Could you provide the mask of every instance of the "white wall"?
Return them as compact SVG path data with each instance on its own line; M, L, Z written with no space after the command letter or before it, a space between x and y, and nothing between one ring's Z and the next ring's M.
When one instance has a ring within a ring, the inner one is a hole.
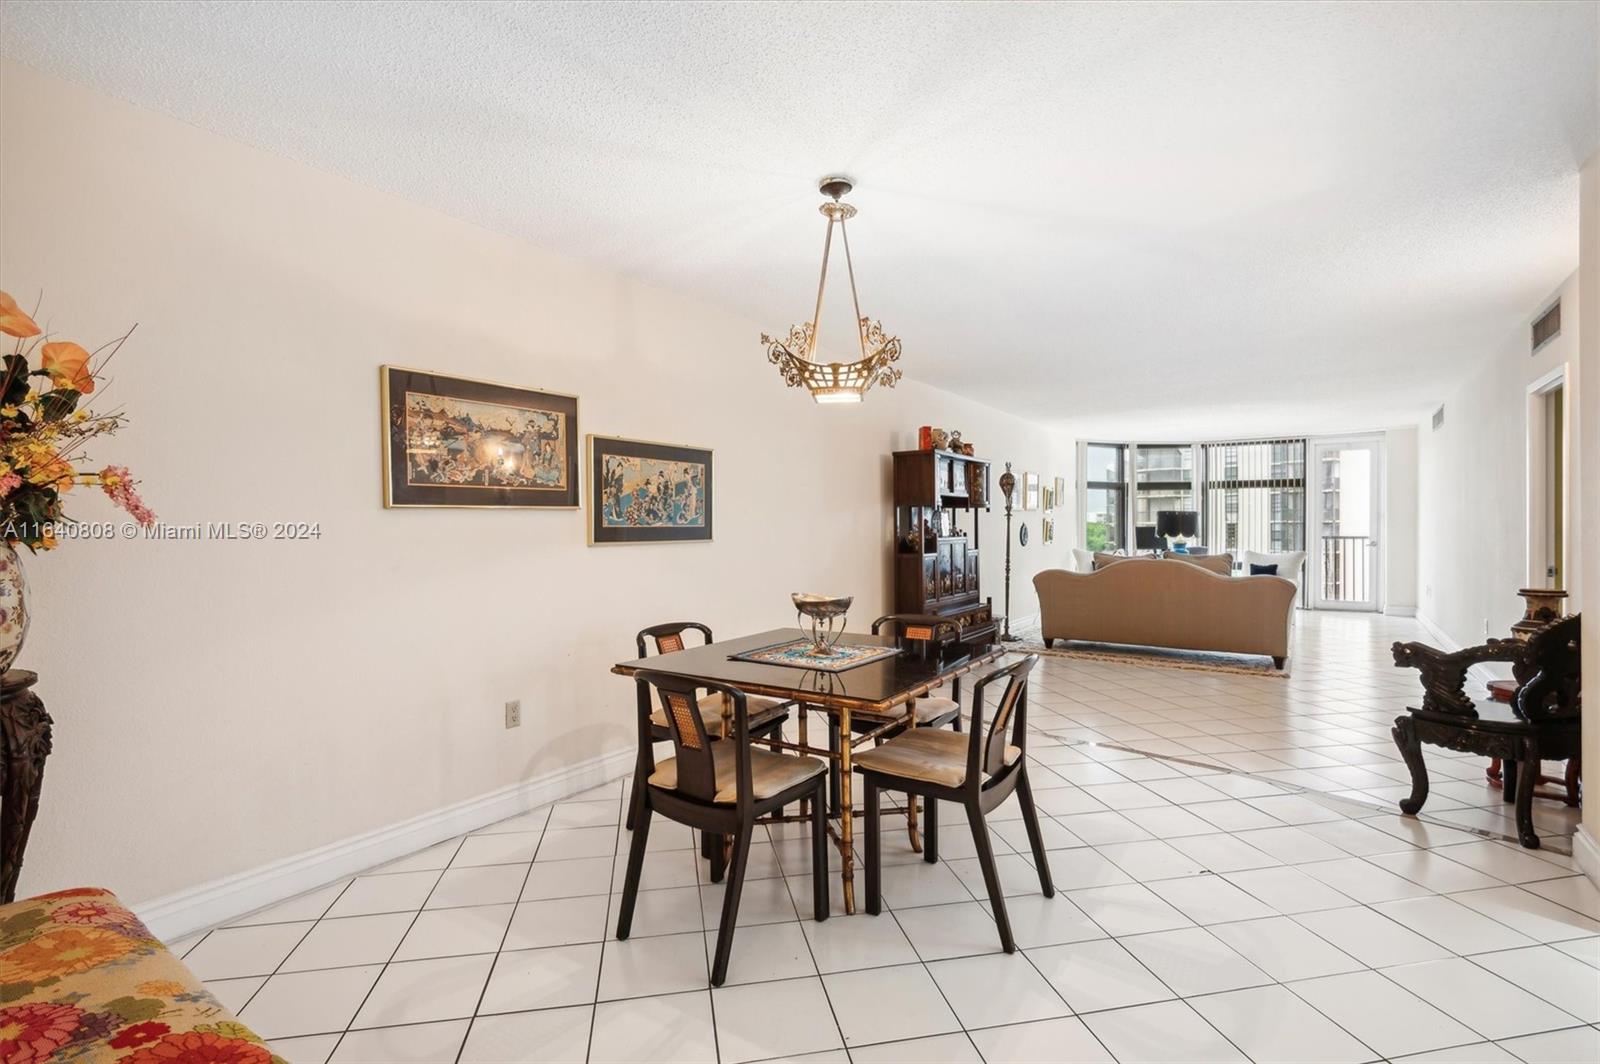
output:
M1595 154L1582 167L1580 183L1580 273L1583 304L1580 322L1581 378L1578 390L1582 409L1586 412L1579 433L1582 469L1600 471L1600 153ZM1600 676L1600 635L1593 612L1584 618L1582 672L1591 689L1583 710L1583 760L1587 766L1600 765L1600 698L1594 695L1594 684ZM1581 527L1573 540L1582 544L1580 553L1588 562L1579 575L1584 601L1600 605L1600 490L1585 491L1579 503L1582 509ZM1590 799L1584 805L1582 827L1573 849L1589 878L1600 885L1600 802Z
M1384 608L1386 612L1402 615L1415 614L1418 598L1418 432L1414 425L1388 429L1385 433L1385 487L1384 526L1381 540L1384 565Z
M48 326L92 345L139 321L107 398L126 405L133 425L94 454L131 465L163 521L320 521L319 542L78 542L28 562L35 621L20 664L36 670L57 727L39 815L22 880L23 892L102 883L134 903L402 820L632 744L632 689L607 668L632 654L632 633L649 623L692 616L727 636L791 623L790 591L855 593L854 626L888 610L888 451L914 446L919 423L956 427L994 462L1072 479L1071 439L909 380L857 407L819 407L784 386L759 349L759 324L542 250L8 63L0 71L0 284L29 306L41 289ZM379 363L422 367L580 394L580 430L715 447L717 452L715 544L586 548L583 512L383 510L380 503ZM1045 547L1033 513L1030 546L1014 549L1014 615L1034 614L1033 572L1065 563L1071 536ZM1002 548L999 512L984 517L983 587L1000 603ZM70 513L83 520L114 516L104 500L74 496ZM523 728L503 730L502 702L523 699ZM907 372L918 370L918 336L905 336ZM1071 492L1056 518L1073 529ZM811 307L801 288L793 312Z
M1517 590L1528 585L1528 386L1558 367L1567 365L1567 422L1575 440L1583 422L1575 399L1578 389L1579 284L1576 272L1537 307L1530 307L1528 322L1486 354L1463 352L1463 365L1478 360L1461 384L1444 399L1444 425L1436 432L1426 420L1418 428L1418 547L1419 615L1455 642L1465 646L1483 642L1486 634L1502 638L1523 612ZM1559 295L1562 302L1563 333L1530 356L1530 322ZM1569 545L1580 543L1582 463L1575 450L1568 455ZM1583 568L1581 551L1568 549L1568 588L1577 589ZM1575 589L1571 601L1575 610L1580 596Z

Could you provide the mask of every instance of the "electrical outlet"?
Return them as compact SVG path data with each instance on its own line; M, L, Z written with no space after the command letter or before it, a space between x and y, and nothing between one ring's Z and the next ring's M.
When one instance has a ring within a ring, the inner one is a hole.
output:
M520 727L522 721L520 700L513 700L505 703L504 707L505 723L505 729Z

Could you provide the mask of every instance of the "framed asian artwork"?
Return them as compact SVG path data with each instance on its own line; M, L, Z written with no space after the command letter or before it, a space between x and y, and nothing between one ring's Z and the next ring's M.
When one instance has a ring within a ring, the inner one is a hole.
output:
M1058 477L1054 478L1053 500L1056 506L1062 506L1065 495L1065 485L1064 478Z
M393 366L381 366L380 383L385 422L384 505L392 507L577 508L579 504L578 399L574 396Z
M1040 479L1039 474L1031 472L1025 472L1023 476L1023 503L1021 508L1025 511L1031 511L1039 508L1040 498Z
M710 449L593 435L587 437L589 497L588 541L592 545L669 542L704 542L713 539L713 453Z

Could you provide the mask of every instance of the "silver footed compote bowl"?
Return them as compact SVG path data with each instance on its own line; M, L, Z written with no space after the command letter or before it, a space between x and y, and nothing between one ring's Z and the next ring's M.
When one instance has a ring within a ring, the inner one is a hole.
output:
M846 616L854 596L828 596L811 594L793 593L791 597L799 616L809 619L811 645L806 653L819 658L832 656L839 637L843 634Z

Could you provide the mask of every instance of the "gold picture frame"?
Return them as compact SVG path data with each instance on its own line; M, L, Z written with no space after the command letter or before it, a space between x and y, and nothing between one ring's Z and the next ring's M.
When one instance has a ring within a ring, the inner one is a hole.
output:
M713 538L714 504L714 452L711 448L591 434L586 437L586 468L588 476L586 536L590 546L660 543L712 542ZM628 481L630 473L641 480L646 492L643 508L648 516L639 514L641 503ZM654 469L658 490L648 491Z
M383 438L383 505L388 508L578 509L581 472L578 462L578 396L385 364L379 367ZM418 460L417 435L424 432L431 436L427 463ZM422 429L412 419L420 409L431 422ZM504 425L487 426L478 419L504 418ZM486 483L470 483L481 476Z

